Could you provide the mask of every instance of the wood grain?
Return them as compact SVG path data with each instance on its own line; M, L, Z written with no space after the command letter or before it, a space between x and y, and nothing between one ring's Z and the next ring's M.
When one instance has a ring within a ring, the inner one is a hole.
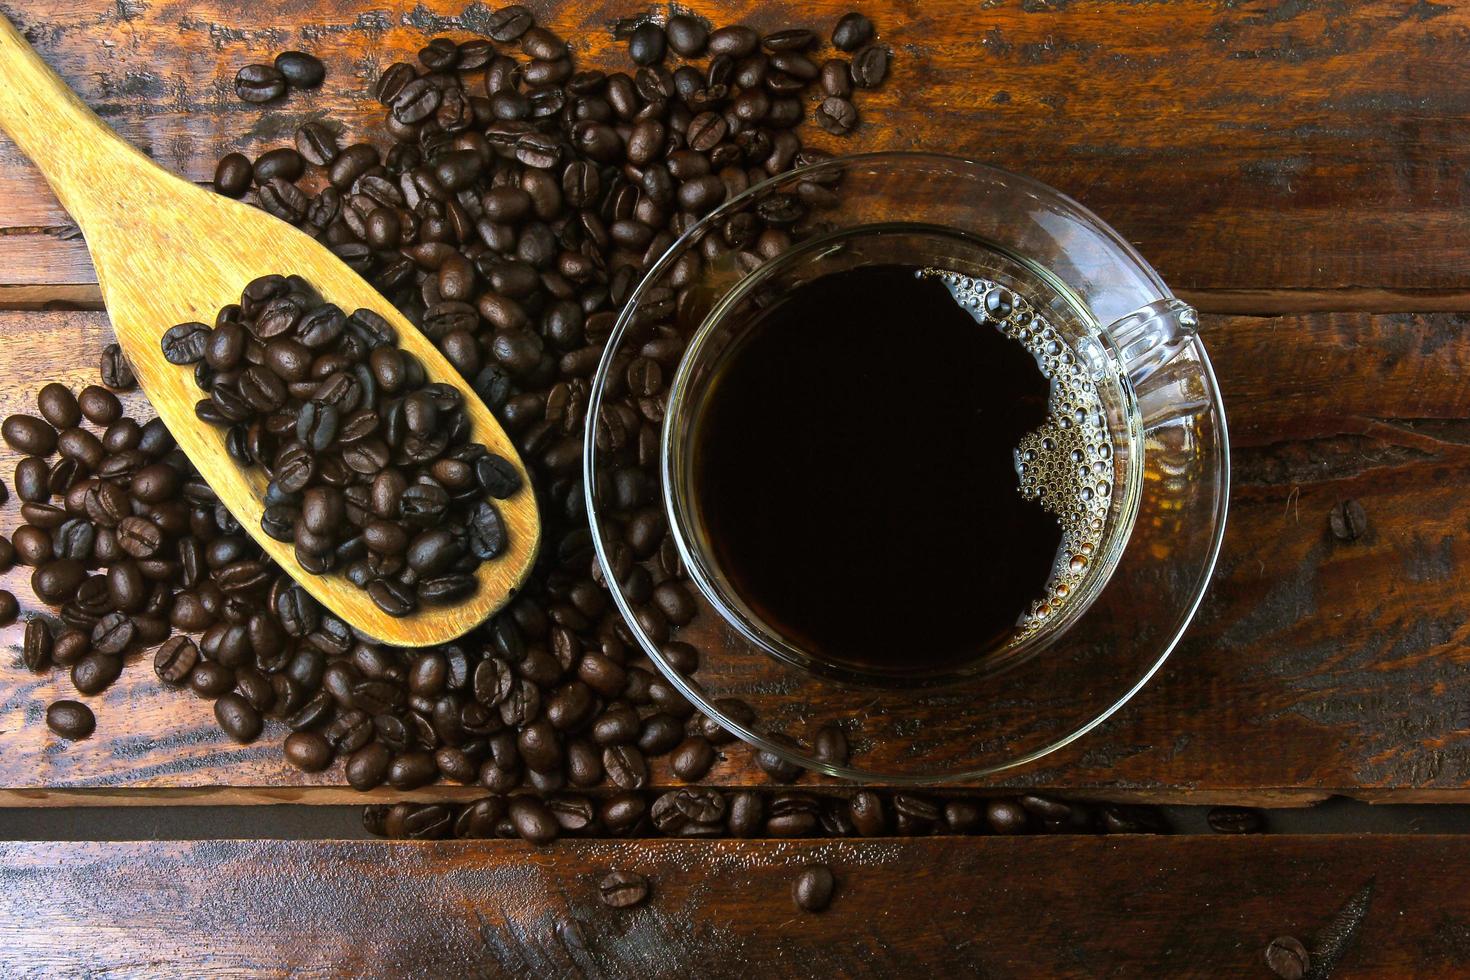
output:
M1136 243L1176 290L1240 290L1281 304L1248 312L1294 309L1279 290L1370 290L1369 297L1470 288L1470 224L1463 219L1470 179L1470 79L1463 70L1470 9L1461 5L1390 0L1338 3L1092 0L997 0L987 3L872 0L863 4L897 54L891 82L862 99L863 126L843 147L943 149L1032 174L1081 199ZM49 63L132 142L190 180L208 180L219 155L236 148L253 154L288 141L294 124L328 116L359 132L376 126L382 110L362 96L367 81L438 33L472 34L495 5L455 0L263 0L208 0L187 4L82 0L59 8L50 0L6 0L2 8L21 24ZM80 242L55 232L67 223L33 170L7 145L0 148L0 281L76 285L93 281ZM326 87L263 110L237 102L230 84L238 67L292 45L315 51L331 66ZM579 43L578 57L588 65L628 66L610 27L647 7L609 0L531 1L539 16ZM688 6L722 23L742 18L766 30L796 22L826 31L851 0L817 0L801 5L696 0Z
M1232 511L1219 572L1195 624L1158 677L1118 716L1068 750L1005 779L1000 785L1050 787L1066 795L1153 801L1299 803L1338 793L1374 800L1470 800L1470 648L1463 590L1470 505L1461 489L1470 479L1470 360L1464 315L1376 316L1341 314L1268 319L1207 317L1203 329L1222 384L1234 445ZM147 662L136 663L96 704L99 726L95 737L69 746L51 737L39 719L49 699L73 695L66 679L28 675L12 653L0 658L0 792L15 802L46 804L146 800L156 791L182 802L357 801L335 773L307 777L283 764L275 727L253 746L236 746L217 732L207 703L160 687ZM80 386L96 378L92 360L107 336L102 316L89 313L0 313L0 414L21 410L45 378ZM1361 500L1370 528L1361 541L1339 542L1329 533L1328 511L1345 497ZM737 744L707 779L727 786L766 782ZM0 579L33 609L25 571L16 569ZM19 624L0 631L0 643L13 652L22 637ZM0 509L0 528L10 530L18 519L14 502ZM423 799L474 793L437 787L416 794ZM0 472L8 480L15 456L0 451Z
M926 975L1003 977L1270 977L1263 953L1273 938L1293 935L1311 951L1317 977L1458 976L1470 968L1470 898L1461 886L1470 846L1464 837L1280 837L1259 838L941 838L818 843L717 841L565 842L539 853L518 842L395 843L328 841L246 841L0 844L0 971L9 976L202 974L240 976L498 976L793 977ZM833 903L821 914L800 914L791 903L791 881L804 864L830 865L839 882ZM651 880L651 897L641 906L617 911L600 905L595 883L612 869L635 870Z
M437 348L377 291L323 245L264 212L200 188L162 169L114 134L66 88L4 18L0 16L0 70L7 80L0 92L0 123L36 161L87 237L115 334L154 408L204 478L259 545L313 597L366 635L402 646L427 646L452 640L488 619L527 578L540 545L540 522L529 477L508 434ZM268 536L260 527L268 478L262 469L243 470L226 454L224 429L200 423L193 408L203 395L189 369L168 363L159 342L171 325L192 320L212 324L219 309L239 301L244 286L262 275L301 275L327 300L347 311L374 310L398 333L398 345L420 361L430 381L450 384L460 392L471 439L513 462L523 478L520 491L497 504L509 538L504 554L474 570L480 588L462 602L441 607L426 605L408 616L393 618L342 575L308 575L297 563L293 546Z

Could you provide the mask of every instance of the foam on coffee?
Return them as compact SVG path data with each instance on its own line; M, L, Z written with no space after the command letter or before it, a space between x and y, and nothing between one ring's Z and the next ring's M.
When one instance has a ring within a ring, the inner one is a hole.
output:
M1023 297L995 282L928 267L917 274L942 281L962 308L1023 346L1033 356L1043 376L1051 382L1047 416L1043 424L1023 437L1014 453L1022 497L1038 501L1062 526L1062 541L1053 570L1041 595L1032 603L1010 645L1021 642L1061 612L1098 560L1112 496L1113 452L1102 397L1084 356Z

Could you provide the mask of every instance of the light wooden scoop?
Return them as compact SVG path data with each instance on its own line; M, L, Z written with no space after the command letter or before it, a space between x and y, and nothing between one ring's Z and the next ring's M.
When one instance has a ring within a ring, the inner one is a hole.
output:
M115 333L145 393L184 451L223 502L266 552L316 599L362 633L393 645L422 646L449 641L473 628L502 606L527 577L540 543L540 523L528 475L511 441L486 408L436 348L374 289L323 246L286 223L252 207L216 195L165 171L103 124L44 63L4 16L0 16L0 124L36 164L85 236ZM160 336L172 325L189 320L213 323L219 308L238 301L242 288L253 279L270 273L301 275L328 301L348 312L366 307L385 317L398 332L400 346L420 359L431 380L451 384L462 393L475 440L517 464L524 487L512 498L496 502L509 535L505 554L478 567L479 590L457 606L427 607L399 620L389 616L341 574L311 575L300 568L289 545L270 539L260 528L266 479L258 469L244 471L226 454L223 430L197 420L193 407L202 396L190 369L169 364L160 353Z

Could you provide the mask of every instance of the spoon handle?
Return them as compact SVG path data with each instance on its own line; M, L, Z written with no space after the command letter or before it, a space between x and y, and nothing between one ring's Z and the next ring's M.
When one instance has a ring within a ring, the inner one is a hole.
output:
M86 223L117 212L119 193L125 183L138 180L140 166L152 171L152 162L98 118L44 61L4 15L0 14L0 111L0 126L15 140L22 152L36 164L66 210L86 233Z

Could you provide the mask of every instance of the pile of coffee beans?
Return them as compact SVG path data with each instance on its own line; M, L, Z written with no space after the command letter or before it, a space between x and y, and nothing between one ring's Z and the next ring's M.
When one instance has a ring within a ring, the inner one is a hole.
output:
M598 837L772 838L973 835L1167 833L1169 828L1160 810L1149 806L1069 802L1038 795L1016 797L936 796L878 790L801 791L788 789L732 790L704 787L683 787L660 792L622 791L601 795L565 792L543 795L491 795L468 804L407 802L366 806L362 821L369 832L382 837L418 839L465 838L521 838L544 844L561 836Z
M349 314L319 298L301 278L270 275L249 283L238 302L221 310L213 327L196 321L178 324L164 333L160 346L169 363L196 366L195 380L210 395L195 405L198 419L227 429L226 450L241 467L262 467L270 477L260 528L273 539L293 544L295 559L307 573L319 575L339 569L389 616L407 616L424 604L453 604L478 590L475 568L505 551L508 532L493 501L518 493L524 483L517 465L469 439L470 425L459 389L444 383L427 383L421 363L396 345L396 333L384 318L365 308Z
M507 832L540 842L597 826L625 835L648 823L666 832L789 834L822 825L823 805L801 794L765 799L759 794L648 800L649 758L668 754L679 779L701 779L734 738L696 710L650 665L612 604L595 564L581 478L582 431L591 378L620 309L645 270L695 221L754 182L822 157L797 136L811 86L821 89L819 124L850 129L852 92L882 83L890 64L867 19L851 14L837 25L832 44L853 56L816 60L817 34L796 28L763 36L742 24L715 29L683 14L640 28L628 42L634 74L575 68L568 45L515 6L489 15L484 38L431 40L413 64L390 65L373 89L387 110L387 151L368 141L345 144L321 121L301 126L293 146L221 160L215 189L250 201L322 240L426 333L495 413L530 467L543 519L544 548L525 590L481 629L442 647L407 651L367 641L318 605L265 556L211 492L159 422L128 419L111 390L48 388L39 414L5 419L4 440L23 456L15 481L25 523L11 536L15 558L32 568L35 594L58 609L60 626L36 618L23 652L31 669L66 668L82 695L98 694L118 677L128 652L153 646L158 677L213 701L218 724L237 741L258 738L266 718L286 725L286 759L307 772L342 762L350 786L415 788L441 778L497 793L465 819L479 837ZM698 650L667 635L693 615L693 601L642 466L657 443L662 393L683 346L670 329L651 327L641 355L618 372L608 424L629 464L617 479L626 537L613 566L643 625L685 673L698 668ZM800 238L806 213L834 192L814 185L760 210L733 216L687 263L710 261L726 251L755 264ZM202 337L204 379L228 375L237 343L253 368L247 323L260 321L242 305ZM263 440L309 442L319 421L274 434L221 411L219 420L244 425L239 458L278 465ZM245 77L251 96L278 97L296 69L281 64ZM137 384L115 344L102 357L103 382L120 391ZM54 712L62 736L88 728L69 705ZM888 807L882 819L901 831L927 818ZM777 781L799 773L776 756L756 760ZM307 405L317 393L286 384L286 396ZM372 558L330 550L343 568ZM834 757L847 751L839 733L824 740ZM310 295L304 284L286 279L286 295ZM342 487L343 511L363 504ZM415 825L446 817L431 809ZM612 796L574 795L600 787Z

